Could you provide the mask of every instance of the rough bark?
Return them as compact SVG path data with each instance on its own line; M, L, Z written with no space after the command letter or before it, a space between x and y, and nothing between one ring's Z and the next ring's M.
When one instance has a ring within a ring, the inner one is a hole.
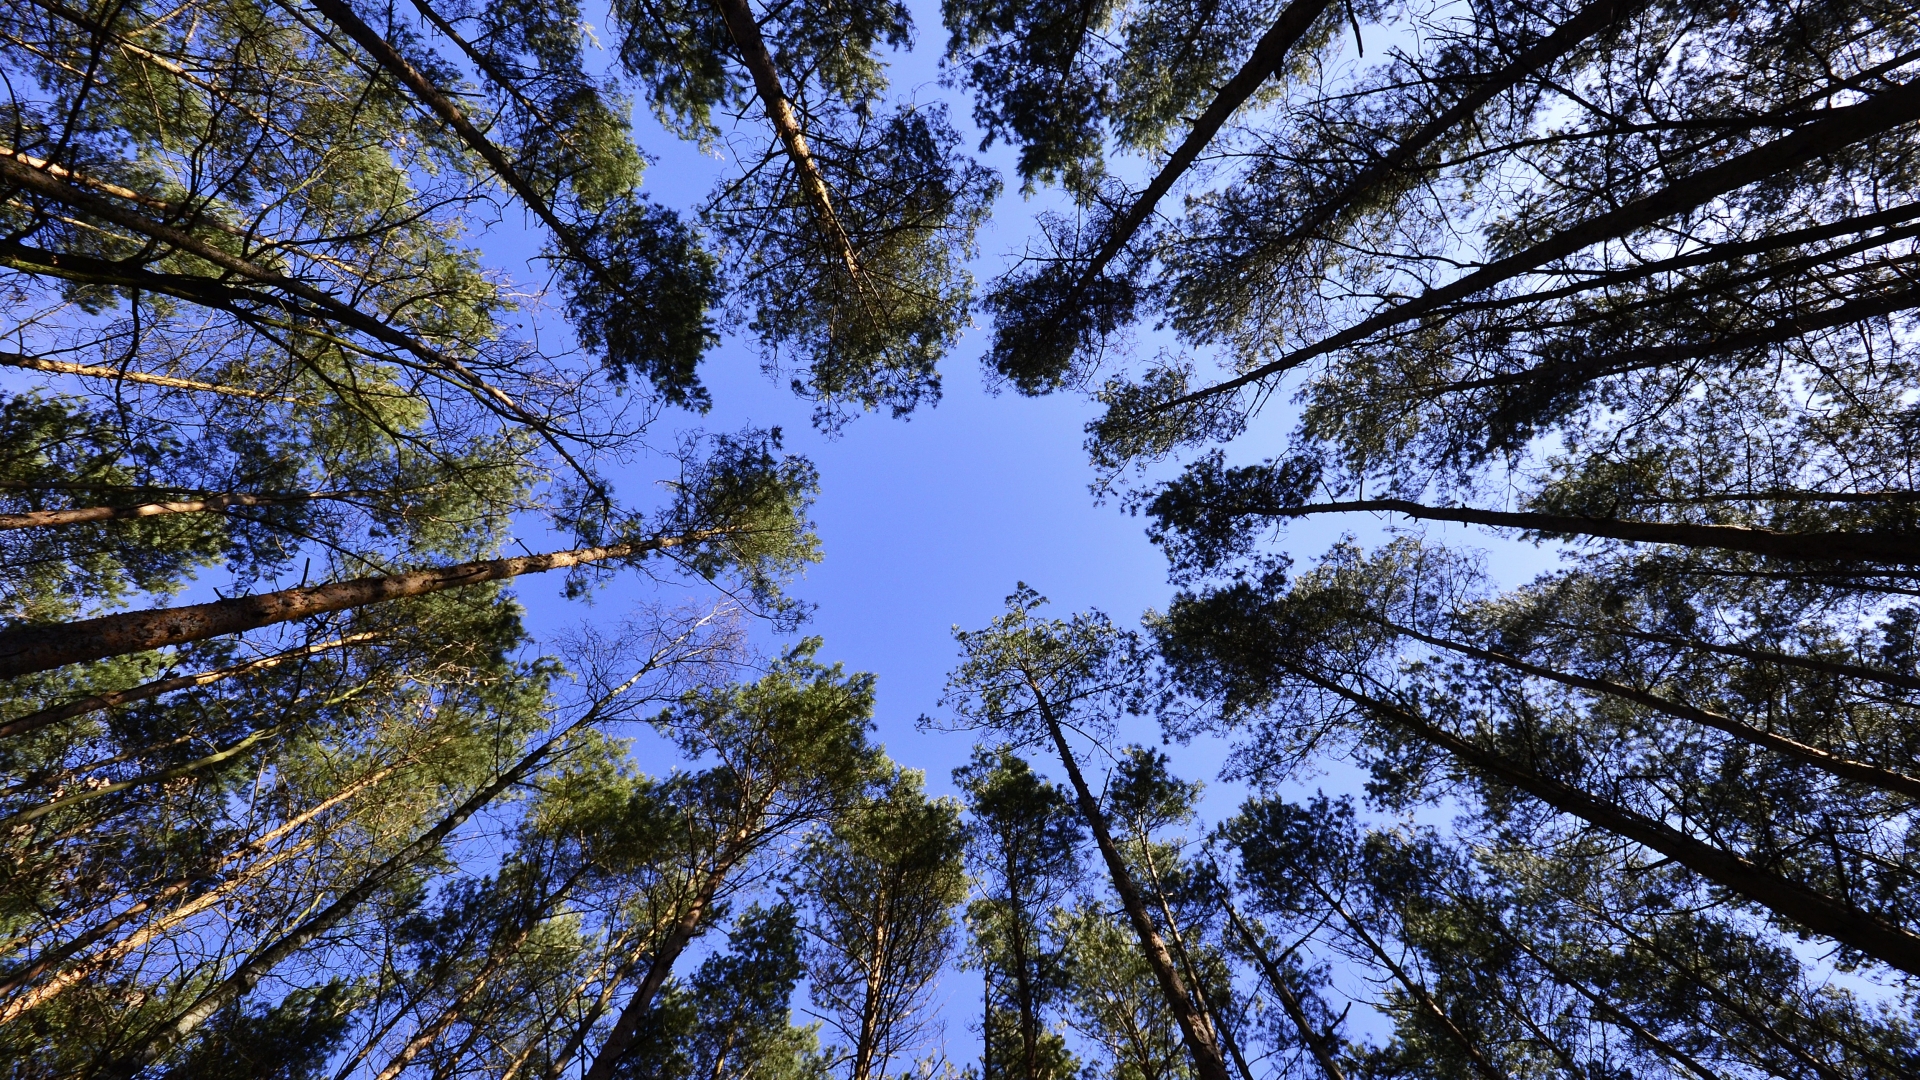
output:
M97 506L26 512L15 514L0 514L0 531L59 526L180 514L215 512L234 507L266 507L303 504L308 502L366 497L378 493L362 492L331 492L323 491L282 495L223 494L200 499L146 503L129 506Z
M1050 704L1034 687L1037 705L1075 792L1077 803L1108 869L1110 879L1135 930L1143 952L1180 1027L1184 1041L1200 1080L1230 1080L1225 1061L1210 1025L1193 1007L1191 996L1147 910L1143 900L1106 825L1105 819L1081 772Z
M1744 724L1726 715L1686 705L1646 691L1606 680L1565 673L1522 660L1513 656L1430 635L1390 621L1369 617L1368 621L1424 643L1566 685L1627 700L1665 714L1723 732L1749 744L1789 755L1837 777L1920 800L1920 778L1840 756L1806 743Z
M294 588L188 606L113 614L64 624L20 627L0 632L0 678L14 677L66 665L187 643L400 598L425 595L451 589L675 547L704 538L704 534L585 548L540 555L476 561L433 569Z
M499 147L471 123L459 105L396 50L393 45L360 18L344 0L313 0L314 7L370 54L383 69L408 88L418 100L460 137L547 227L569 254L613 287L620 283L585 245L573 227L560 219L548 200L518 170Z
M1526 793L1554 809L1646 847L1703 878L1783 918L1908 973L1920 976L1920 936L1883 918L1763 869L1735 854L1703 842L1633 810L1596 797L1569 784L1536 773L1394 705L1357 692L1313 672L1289 664L1288 669L1301 678L1364 709L1388 723L1449 753L1463 764L1489 778Z
M1248 506L1245 513L1268 517L1301 517L1332 513L1373 512L1395 513L1414 518L1520 529L1543 534L1585 536L1713 550L1737 551L1786 560L1827 562L1858 561L1920 566L1920 535L1849 532L1785 532L1754 527L1642 521L1455 507L1432 507L1404 499L1386 498L1284 506Z

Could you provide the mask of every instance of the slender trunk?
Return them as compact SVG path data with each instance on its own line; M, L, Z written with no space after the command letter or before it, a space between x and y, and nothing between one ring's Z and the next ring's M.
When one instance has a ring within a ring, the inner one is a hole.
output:
M1881 92L1862 104L1820 110L1820 119L1804 124L1788 134L1697 171L1671 184L1559 231L1550 238L1392 306L1341 331L1238 375L1155 406L1159 410L1172 409L1263 380L1313 359L1356 344L1382 330L1411 321L1442 307L1523 275L1591 245L1628 234L1845 147L1888 132L1920 118L1920 83L1909 83Z
M381 494L370 492L312 492L283 495L226 494L188 501L156 502L121 507L103 506L37 511L15 514L0 514L0 531L42 527L52 527L115 520L134 519L177 514L214 512L233 507L264 507L302 504L315 501L360 498Z
M1881 668L1874 668L1735 645L1724 645L1673 635L1654 633L1607 624L1573 624L1549 622L1544 625L1605 635L1615 635L1759 662L1791 667L1849 678L1855 678L1911 690L1920 690L1920 678Z
M1417 982L1371 933L1326 890L1315 884L1314 889L1330 907L1347 925L1350 931L1381 962L1428 1016L1437 1022L1468 1058L1476 1070L1487 1080L1507 1080L1507 1076L1493 1065L1475 1043L1451 1018L1421 983Z
M1026 907L1021 901L1015 883L1018 879L1013 850L1009 845L1006 870L1009 889L1010 920L1012 957L1020 1012L1020 1030L1024 1068L1022 1080L1034 1080L1037 1067L1038 1039L1038 1014L1027 942L1030 927Z
M1253 1080L1250 1068L1245 1060L1229 1027L1211 1001L1203 978L1186 947L1183 934L1167 900L1144 830L1136 828L1136 835L1142 848L1143 862L1148 872L1157 905L1168 929L1167 939L1194 992L1195 1002L1221 1040L1243 1080Z
M395 1080L419 1054L429 1048L464 1014L464 1010L479 996L515 950L531 935L538 920L529 919L512 941L491 951L484 966L439 1014L434 1020L417 1031L378 1074L375 1080Z
M1404 499L1384 498L1284 506L1249 506L1243 512L1262 517L1303 517L1327 513L1386 512L1422 519L1521 529L1544 534L1585 536L1713 550L1739 551L1780 559L1827 562L1852 560L1908 565L1920 564L1920 535L1849 532L1784 532L1754 527L1653 522L1454 507L1432 507Z
M1883 918L1765 870L1739 856L1703 842L1633 810L1600 799L1566 783L1537 774L1406 711L1301 668L1289 666L1298 676L1363 708L1405 732L1447 751L1464 765L1500 783L1527 793L1548 806L1655 851L1703 878L1812 931L1874 957L1901 971L1920 976L1920 936Z
M29 807L0 819L0 828L8 828L26 824L59 810L123 791L185 778L232 760L264 741L286 730L287 725L281 724L254 731L233 744L199 759L124 780L93 787Z
M105 1070L108 1076L128 1079L164 1056L168 1050L227 1004L242 997L278 965L357 910L394 878L440 845L456 828L548 759L575 728L589 721L583 719L546 741L463 802L433 827L389 857L333 902L272 943L254 952L223 980L181 1013L148 1035Z
M1451 393L1530 384L1552 384L1566 388L1640 370L1678 365L1687 361L1752 350L1796 340L1823 331L1903 311L1920 304L1920 288L1906 288L1860 296L1813 312L1780 315L1766 326L1686 344L1652 345L1566 361L1555 361L1515 371L1417 389L1418 397L1432 399Z
M1665 714L1726 733L1748 744L1786 754L1837 777L1912 798L1920 798L1920 778L1843 757L1793 739L1747 725L1722 714L1688 706L1642 690L1605 680L1559 672L1509 655L1426 634L1387 620L1364 616L1369 621L1394 632L1443 649L1505 666L1529 675L1630 701Z
M86 365L37 357L0 350L0 365L54 373L107 379L254 399L297 403L299 398L214 384L199 381L126 370L105 366Z
M1544 958L1522 939L1502 925L1496 925L1496 929L1537 964L1557 983L1573 990L1610 1022L1625 1028L1636 1038L1663 1056L1678 1063L1700 1080L1723 1080L1718 1075L1707 1069L1688 1053L1659 1036L1579 980Z
M716 893L738 860L738 852L716 860L696 891L692 901L676 921L650 959L648 970L608 1034L582 1080L608 1080L637 1037L657 994L669 976L681 953L697 934ZM743 826L732 840L737 843L748 834Z
M573 227L561 220L548 201L508 160L505 153L472 124L458 104L439 88L341 0L312 0L314 8L368 52L391 75L408 88L416 98L461 138L547 227L569 256L582 263L611 288L623 284L585 245Z
M1243 66L1223 84L1184 138L1143 191L1107 229L1107 238L1081 273L1075 292L1083 292L1127 246L1160 202L1169 193L1234 113L1283 67L1291 51L1329 5L1332 0L1291 0L1256 44Z
M890 965L891 888L876 889L873 911L873 947L864 982L860 1030L857 1037L850 1080L870 1080L879 1046L883 1007L882 994L885 973Z
M64 624L29 626L0 631L0 678L12 677L71 664L187 643L399 598L425 595L477 584L676 547L713 534L705 533L528 556L475 561L445 567L296 588L187 606L119 613Z
M1303 1002L1288 984L1281 969L1229 899L1223 895L1222 902L1230 920L1261 968L1288 1016L1296 1028L1327 1080L1348 1080L1327 1045L1325 1036L1315 1030L1306 1013Z
M757 95L796 172L803 195L811 205L819 225L834 246L850 277L858 284L864 278L851 239L835 211L824 175L809 147L792 104L781 83L779 71L767 47L747 0L713 0L752 78Z
M1392 151L1362 169L1330 197L1319 202L1312 212L1278 239L1262 246L1279 247L1311 238L1342 211L1408 167L1432 145L1499 95L1565 56L1587 40L1618 21L1639 5L1635 0L1595 0L1503 68L1484 74L1475 87L1444 111L1400 142Z
M1159 983L1167 1005L1174 1014L1200 1080L1231 1080L1212 1028L1194 1008L1188 990L1151 919L1121 855L1065 739L1058 719L1035 687L1036 700L1051 737L1076 794L1077 803L1108 868L1111 881L1134 928L1144 954Z
M278 666L290 660L303 659L322 652L388 637L387 631L368 631L294 649L219 669L199 673L156 680L124 690L105 692L60 705L40 710L0 724L0 738L28 732L55 723L130 703L149 699L177 690L203 686L241 675Z

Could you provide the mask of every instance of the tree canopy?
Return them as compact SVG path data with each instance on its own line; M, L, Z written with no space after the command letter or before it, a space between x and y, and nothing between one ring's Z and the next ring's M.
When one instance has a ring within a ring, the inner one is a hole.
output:
M1920 1074L1920 606L1920 343L1920 13L1887 1L943 0L944 81L902 95L889 76L917 32L906 4L498 0L24 0L0 18L0 1052L9 1077L594 1080L1517 1080L1521 1077L1876 1080ZM1137 514L1167 561L1171 600L1140 619L1054 609L1024 583L986 626L958 627L948 691L919 725L965 751L949 778L888 755L872 673L846 671L806 623L792 580L823 555L810 514L825 478L771 426L705 431L717 345L741 342L829 435L868 411L900 418L939 403L942 368L977 315L991 384L1085 399L1093 493ZM555 571L579 601L621 576L654 602L536 634L519 579ZM999 146L1035 225L974 295ZM719 159L712 190L670 206L645 186L661 139ZM1324 553L1300 546L1303 519L1352 527Z

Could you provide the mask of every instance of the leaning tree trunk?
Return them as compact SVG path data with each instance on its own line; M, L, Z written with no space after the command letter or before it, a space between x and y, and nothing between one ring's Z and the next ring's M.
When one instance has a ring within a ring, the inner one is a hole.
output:
M1198 1012L1164 942L1152 922L1144 902L1067 743L1051 706L1035 687L1036 700L1055 747L1076 794L1077 802L1106 864L1113 885L1136 932L1144 954L1181 1029L1182 1035L1200 1080L1231 1080L1223 1056L1208 1020Z

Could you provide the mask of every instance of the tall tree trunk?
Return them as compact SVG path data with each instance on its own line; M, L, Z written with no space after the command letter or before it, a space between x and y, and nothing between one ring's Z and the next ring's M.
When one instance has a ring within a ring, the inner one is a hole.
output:
M240 675L272 668L292 660L302 659L330 650L381 639L389 635L386 631L368 631L285 651L227 667L194 674L156 680L124 690L105 692L37 711L0 724L0 738L28 732L55 723L126 704L149 699L177 690L204 686Z
M1863 103L1821 110L1819 119L1795 128L1792 132L1697 171L1655 191L1554 233L1550 238L1399 303L1331 335L1235 376L1154 406L1159 410L1173 409L1270 378L1313 359L1356 344L1378 332L1419 318L1443 306L1512 280L1591 245L1631 233L1855 143L1884 134L1920 118L1920 83L1908 83L1883 91Z
M1160 986L1169 1009L1175 1016L1200 1080L1231 1080L1224 1059L1208 1020L1196 1011L1187 988L1150 917L1143 900L1106 825L1104 817L1075 760L1052 706L1030 681L1040 713L1075 792L1077 803L1108 869L1110 879L1135 930L1143 952Z
M484 161L498 178L542 221L568 256L584 264L610 288L618 288L623 284L584 243L570 224L561 220L546 197L533 186L506 157L505 153L472 124L458 104L397 51L387 40L362 20L344 0L312 0L314 8L374 57L378 64L404 86Z
M1633 810L1600 799L1566 783L1540 775L1391 704L1357 692L1306 669L1288 665L1296 675L1363 708L1388 723L1447 752L1472 769L1525 793L1558 810L1655 851L1703 878L1812 931L1874 957L1901 971L1920 976L1920 936L1892 922L1761 868L1739 856L1696 839Z
M54 373L106 379L253 399L286 402L299 402L297 398L276 394L214 384L199 381L132 371L114 367L81 364L25 355L8 351L0 351L0 365Z
M1554 535L1585 536L1713 550L1739 551L1780 559L1823 562L1846 561L1882 562L1899 565L1920 565L1920 535L1838 531L1822 532L1784 532L1754 527L1653 522L1454 507L1432 507L1404 499L1384 498L1282 506L1248 506L1243 512L1255 516L1285 518L1334 513L1373 512L1396 513L1416 519L1446 521L1516 529Z
M71 664L181 644L404 597L418 596L477 584L681 546L716 534L705 533L536 555L477 561L380 577L367 577L324 585L300 587L182 607L119 613L63 624L20 627L0 632L0 678L14 677Z
M0 514L0 531L42 527L49 527L190 513L214 512L233 507L262 507L295 505L322 500L337 500L380 495L376 492L310 492L282 495L225 494L194 500L144 503L130 506L102 506L36 511L14 514Z
M824 176L808 144L790 100L782 85L779 71L766 45L747 0L713 0L754 84L757 97L782 144L798 178L802 193L812 208L819 226L826 235L856 286L865 280L849 235L834 208Z
M1101 275L1126 246L1162 200L1197 159L1228 120L1270 78L1280 71L1291 51L1330 4L1331 0L1291 0L1256 44L1245 63L1220 89L1145 189L1112 221L1103 244L1082 271L1075 292L1082 292Z
M1721 731L1753 746L1784 753L1837 777L1913 798L1920 798L1920 778L1843 757L1793 739L1747 725L1722 714L1681 704L1651 693L1606 680L1564 673L1505 654L1430 635L1388 620L1363 615L1378 626L1436 647L1495 663L1529 675L1630 701L1661 713Z
M1283 1008L1327 1080L1348 1080L1326 1044L1326 1035L1315 1030L1297 993L1288 985L1283 972L1229 898L1225 897L1223 885L1222 904L1232 924L1247 946L1281 1002Z
M591 713L537 747L446 815L439 823L395 852L329 905L271 943L254 952L222 981L204 993L184 1011L161 1025L103 1071L113 1078L130 1078L161 1059L174 1046L222 1008L245 995L274 968L353 913L401 873L440 846L449 834L473 815L545 762L571 733L595 715Z
M1442 1028L1468 1058L1485 1080L1508 1080L1505 1074L1495 1066L1467 1033L1458 1026L1421 983L1413 979L1405 969L1345 906L1316 883L1314 889L1337 915L1345 922L1349 929L1414 999L1425 1014Z

